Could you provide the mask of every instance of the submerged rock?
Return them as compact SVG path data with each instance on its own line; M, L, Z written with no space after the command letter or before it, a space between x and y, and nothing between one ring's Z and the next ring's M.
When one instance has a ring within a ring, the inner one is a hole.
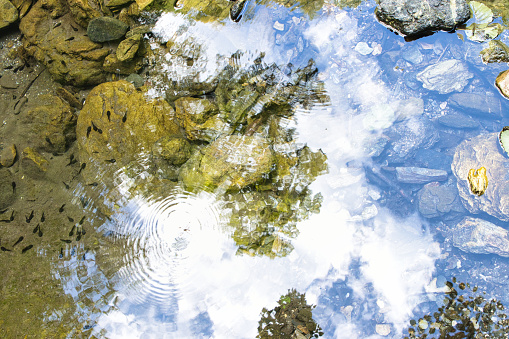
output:
M509 47L499 40L490 40L487 48L482 50L480 54L484 63L492 63L509 62Z
M16 160L17 155L17 151L15 146L16 145L12 144L10 146L6 147L1 151L0 156L0 164L4 167L9 167L13 165Z
M123 61L130 60L134 58L139 48L140 44L142 40L142 34L136 34L120 42L117 48L116 52L116 56L119 61Z
M18 20L19 14L17 9L12 3L7 0L0 0L0 30L7 27Z
M505 257L509 257L509 231L503 228L485 220L471 217L466 217L452 229L453 245L466 252L482 254L496 254Z
M471 117L461 114L446 114L448 115L441 116L436 120L443 125L448 127L462 129L470 129L479 127L479 122Z
M49 163L47 159L35 150L32 148L28 147L23 150L21 157L21 162L22 168L24 173L34 178L39 178L43 176L48 171Z
M426 218L444 217L447 214L452 213L454 218L454 214L465 213L466 211L461 202L456 188L449 185L440 185L437 183L431 183L426 185L417 193L418 201L418 207L420 214Z
M122 38L128 30L129 26L125 23L117 19L110 17L99 17L91 20L88 25L87 30L87 34L91 41L96 42L104 42L118 40Z
M450 59L428 66L424 70L417 74L416 78L423 83L423 87L427 89L436 91L442 94L447 94L456 91L460 92L467 84L469 79L473 77L473 74L469 71L467 66L461 61L454 59Z
M377 19L387 25L398 33L403 36L416 37L431 34L438 30L450 31L454 30L456 26L465 22L470 18L470 10L466 0L429 0L425 1L415 0L380 0L377 8L375 12Z
M195 154L182 166L179 177L187 188L193 189L195 188L213 190L219 187L225 190L232 189L239 189L255 183L263 179L265 175L271 171L274 163L274 157L271 150L269 142L265 139L254 136L241 136L233 135L219 138L209 145Z
M499 148L498 141L498 133L492 133L477 136L468 140L463 141L456 149L452 165L452 170L457 179L457 186L464 205L471 213L485 212L503 221L509 221L509 164ZM468 176L472 169L478 169L482 167L485 167L489 185L482 196L474 195L471 191Z
M497 77L495 82L498 89L500 90L501 94L507 98L509 98L509 77L508 79L509 73L509 69L505 71L501 72Z
M183 164L189 159L192 153L192 147L188 140L180 136L165 136L157 141L152 148L152 154L154 166L157 172L162 178L172 180L177 180L180 167Z
M15 199L15 191L12 185L13 177L10 171L4 168L0 168L0 209L5 209L13 203Z
M443 170L425 168L413 167L395 167L396 172L397 180L403 183L420 184L428 183L434 181L442 181L447 180L447 172Z
M448 104L452 106L460 109L464 112L476 116L481 116L484 118L502 118L503 112L501 102L497 97L488 94L468 93L453 93L448 100Z

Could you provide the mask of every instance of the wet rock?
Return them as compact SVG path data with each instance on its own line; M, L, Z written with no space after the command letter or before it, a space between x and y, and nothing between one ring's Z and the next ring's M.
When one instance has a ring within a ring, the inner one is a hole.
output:
M9 145L11 146L6 147L1 151L0 156L0 164L4 167L9 167L13 165L15 161L17 156L17 152L16 148L14 144Z
M4 74L0 79L0 85L2 88L9 89L15 89L19 87L19 84L15 76L11 73L6 73L8 74Z
M487 48L482 50L480 54L484 63L492 63L509 62L509 47L503 43L499 40L490 40Z
M76 138L75 128L77 119L69 104L57 96L46 94L37 97L37 105L28 111L26 119L26 123L29 127L28 136L31 141L31 145L36 149L48 152L65 152L70 145Z
M496 254L505 257L509 257L509 231L501 227L482 219L466 217L452 229L453 245L468 253L489 254Z
M130 30L125 34L126 38L129 38L135 35L143 35L151 32L152 31L152 27L148 25L139 25L141 26L131 27Z
M10 206L14 202L15 198L15 193L12 186L13 177L9 170L4 168L0 168L0 209L4 209Z
M269 142L263 138L255 136L241 136L234 135L221 137L216 140L208 146L192 155L190 159L182 166L179 176L179 178L188 189L203 189L212 190L219 188L224 190L233 189L239 189L257 182L263 179L265 175L270 172L274 163L274 157L270 148Z
M49 11L50 16L55 19L58 18L67 12L67 3L63 0L41 0L44 8Z
M500 99L489 94L465 93L454 93L448 97L448 104L452 106L460 109L465 113L477 116L481 116L484 118L498 118L502 117L502 113L503 111Z
M32 0L11 0L13 1L9 1L18 9L19 14L19 18L20 18L24 17L32 5Z
M87 32L88 36L92 42L104 42L118 40L124 36L128 29L128 25L121 21L117 19L109 17L99 17L91 20L88 25Z
M112 8L119 8L125 6L134 1L135 0L105 0L104 2L105 6Z
M428 66L424 70L417 74L416 78L423 83L423 87L427 89L436 91L442 94L447 94L456 91L460 92L467 84L469 79L473 77L473 74L469 71L467 66L461 61L454 59L450 59Z
M109 54L105 59L103 65L103 69L108 72L113 73L126 75L138 72L143 66L143 62L141 58L131 59L132 60L121 61L117 58L116 54Z
M19 28L23 34L23 44L28 53L45 65L56 81L77 86L95 85L106 80L106 74L102 68L103 61L109 53L109 49L93 42L85 36L85 32L74 23L72 16L68 12L57 21L61 24L56 26L50 16L49 10L43 8L41 2L37 2L25 17L21 19Z
M415 45L408 48L402 52L402 55L403 59L415 65L420 64L421 64L424 58L424 57L419 48Z
M466 140L456 147L453 162L451 166L453 172L457 179L457 186L464 205L471 213L485 212L503 221L509 221L509 164L499 148L498 141L498 133L491 133L477 136L473 138ZM471 191L468 176L471 169L478 169L485 166L487 176L489 183L485 193L481 196L474 195Z
M56 91L57 95L62 99L68 103L73 107L77 109L81 110L82 106L83 106L81 102L75 97L75 95L70 92L66 89L62 87L60 87L56 89Z
M67 0L71 14L77 24L78 23L82 28L87 28L90 21L95 18L100 17L103 15L99 4L92 0Z
M426 218L434 218L439 217L443 218L447 214L452 213L454 216L461 213L467 213L461 202L456 187L452 187L451 185L440 185L437 183L428 183L417 193L419 213Z
M120 42L117 48L116 52L116 56L119 61L125 61L130 60L134 58L139 48L142 37L141 33L130 37Z
M19 14L17 9L12 3L7 0L0 0L0 29L6 28L7 27L18 20Z
M180 129L177 123L173 109L166 101L160 98L149 101L145 99L143 92L137 91L134 85L124 80L113 82L108 82L95 87L87 97L85 104L79 115L76 130L81 162L92 162L99 168L94 170L94 166L87 166L83 172L85 176L95 180L96 171L107 166L113 166L122 167L137 159L150 155L154 143L163 137L169 135L180 135Z
M497 76L495 84L500 91L502 95L503 95L507 98L509 98L509 80L508 78L509 74L509 70L507 70L502 72Z
M177 180L178 176L178 171L181 165L185 163L190 158L192 151L192 147L188 140L182 137L167 136L158 140L154 145L152 149L153 162L157 172L165 179Z
M479 127L479 123L474 119L468 116L463 115L454 113L455 114L448 114L440 117L436 120L441 124L448 127L460 129L470 129Z
M49 165L48 160L34 149L29 147L28 147L23 150L21 157L21 165L24 173L34 178L39 178L43 176L47 172Z
M434 181L442 181L447 180L447 172L442 170L414 167L396 167L396 176L398 181L403 183L420 184L428 183Z
M178 120L180 124L185 130L186 136L191 140L201 140L210 142L216 139L220 136L230 134L232 128L217 115L219 109L210 100L190 97L185 97L175 100L175 107Z
M432 149L419 149L416 154L414 158L413 164L418 167L422 167L440 169L448 172L452 171L450 166L452 161L452 156Z
M377 19L387 25L398 33L403 36L416 37L433 33L438 30L450 31L455 29L456 26L465 22L470 18L470 11L466 0L429 0L424 2L417 0L380 0L377 8L375 12Z
M145 82L144 78L138 74L137 73L133 73L129 75L125 80L132 83L135 87L135 88L139 88L143 86Z

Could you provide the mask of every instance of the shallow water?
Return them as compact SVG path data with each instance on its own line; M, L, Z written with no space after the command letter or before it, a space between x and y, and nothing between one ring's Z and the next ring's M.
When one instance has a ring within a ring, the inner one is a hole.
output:
M238 24L226 18L198 21L184 9L145 18L154 25L151 47L154 51L150 73L150 97L175 95L167 81L186 82L188 75L203 83L220 74L226 65L232 65L237 75L251 67L262 54L262 66L277 65L275 88L281 89L291 81L291 72L306 67L312 58L319 72L311 80L299 83L299 92L292 100L290 113L278 121L291 141L277 139L271 147L282 153L301 152L303 147L326 156L326 172L303 166L288 181L272 181L275 191L285 189L300 197L289 207L294 211L267 223L256 204L269 205L274 196L245 191L234 194L220 187L213 191L184 189L183 184L160 179L150 170L146 153L116 172L101 168L86 179L77 176L63 199L31 206L15 205L24 210L53 208L45 214L60 218L71 215L76 222L67 222L65 234L37 245L29 260L18 254L15 260L41 261L42 285L72 307L55 307L64 303L53 300L42 314L46 325L63 318L66 337L145 338L255 338L262 308L271 309L290 288L306 294L307 303L316 305L312 316L324 331L324 338L378 338L377 325L386 324L391 328L388 337L401 338L411 319L433 311L440 303L440 291L434 279L442 281L456 275L503 299L507 276L493 273L499 267L507 267L507 259L462 253L440 231L441 220L427 220L417 213L415 193L423 185L389 184L375 174L381 166L415 165L414 152L427 148L451 156L461 140L478 134L499 131L507 122L505 117L495 120L475 117L480 127L473 130L446 129L435 120L449 111L446 95L424 89L414 75L430 64L449 59L463 60L474 75L462 91L498 97L504 112L506 103L494 86L495 77L506 65L483 64L478 53L485 45L459 39L456 34L440 33L408 43L378 23L373 14L375 3L367 1L352 9L326 3L319 11L304 13L298 5L286 8L274 3L248 3ZM87 215L83 241L58 242L82 216ZM268 249L241 242L259 228L267 229ZM170 55L193 57L193 66L184 65ZM56 211L64 201L72 209L62 215ZM168 40L174 40L174 50L164 46ZM397 129L412 131L402 135L392 132ZM264 107L260 103L252 108L255 113ZM60 181L47 184L62 189ZM376 153L378 144L385 152ZM386 177L393 178L393 173L385 172Z

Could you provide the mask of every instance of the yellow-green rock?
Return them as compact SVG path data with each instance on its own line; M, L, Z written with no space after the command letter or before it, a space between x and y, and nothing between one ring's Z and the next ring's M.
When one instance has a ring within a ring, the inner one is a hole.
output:
M139 48L142 38L142 34L136 34L120 42L117 48L116 52L116 56L119 62L123 62L134 58Z
M16 148L14 144L10 144L12 145L6 147L1 151L0 156L0 164L4 167L9 167L13 165L15 161L17 156L17 152Z
M47 172L49 165L48 160L34 149L30 147L26 147L22 152L21 161L23 172L28 175L35 178L41 177L43 175Z
M69 7L71 13L74 19L81 27L86 29L90 21L95 18L103 15L99 4L92 0L67 0Z
M12 0L11 3L18 9L19 15L20 18L24 17L32 5L33 0Z
M0 29L2 29L17 21L18 17L18 11L16 7L10 2L7 0L0 0Z
M120 61L115 54L109 54L106 58L103 64L103 69L108 72L112 73L121 74L127 75L132 73L136 73L142 68L143 64L142 60L140 58L123 61Z
M509 74L509 70L508 70L501 72L497 77L495 83L497 87L500 91L502 95L503 95L507 98L509 98L509 77L508 79Z

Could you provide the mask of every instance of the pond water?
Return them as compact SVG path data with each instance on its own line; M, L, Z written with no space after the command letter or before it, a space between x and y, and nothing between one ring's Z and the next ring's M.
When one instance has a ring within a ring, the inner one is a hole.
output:
M410 42L384 28L374 17L375 2L298 4L288 8L274 2L247 2L237 23L224 14L211 18L205 9L191 10L185 6L171 12L146 15L142 20L152 25L148 98L166 97L170 101L186 95L217 100L228 98L227 107L247 105L247 125L230 123L231 133L245 135L217 146L244 178L261 166L259 144L276 155L278 166L260 182L233 191L228 187L238 177L222 173L228 179L210 188L206 171L188 180L170 181L151 170L149 155L144 151L114 169L91 159L69 187L64 215L74 217L51 243L39 245L27 260L18 253L12 265L40 270L36 280L56 297L36 299L48 307L33 309L30 303L14 307L39 314L46 326L31 337L41 337L55 325L65 337L132 338L256 338L262 309L272 309L291 288L305 295L308 304L316 305L311 314L326 338L401 338L408 333L409 321L434 312L441 306L445 281L456 277L475 286L506 303L509 262L499 255L466 253L454 246L451 228L469 214L463 207L427 219L419 209L421 183L409 183L396 177L397 168L414 166L446 171L439 184L456 189L456 179L450 168L456 147L464 140L482 134L498 132L508 123L506 115L507 103L494 85L497 74L507 68L505 64L484 64L479 54L488 44L459 39L458 34L441 32ZM454 93L468 93L495 100L500 114L493 117L472 113L464 103L454 106L448 94L424 88L418 74L429 66L448 60L459 60L465 68ZM200 96L179 89L192 82L206 84L217 80L222 91ZM264 95L253 98L242 89L262 86ZM483 212L476 215L503 227L505 223ZM208 142L193 143L200 153L206 154ZM443 117L463 115L447 125L440 122ZM82 227L87 227L81 242L74 239ZM13 274L24 275L12 266L2 266ZM62 188L61 179L44 186ZM4 286L22 291L23 286L11 286L5 279ZM472 122L472 126L453 126L465 121ZM0 253L5 265L9 252ZM285 168L282 159L295 162ZM204 168L213 173L216 164ZM266 110L278 118L265 117Z

